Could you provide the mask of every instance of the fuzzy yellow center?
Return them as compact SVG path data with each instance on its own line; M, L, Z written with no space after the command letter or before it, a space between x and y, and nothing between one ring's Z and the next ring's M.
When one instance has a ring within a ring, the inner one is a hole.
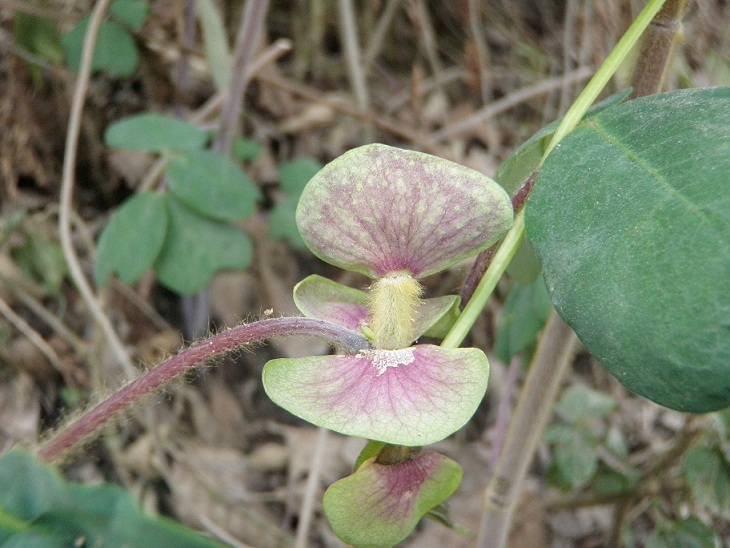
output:
M414 324L415 314L420 302L422 287L409 273L401 271L389 274L375 281L370 288L369 301L370 316L371 320L370 326L373 333L373 345L376 349L395 350L408 347L414 339Z

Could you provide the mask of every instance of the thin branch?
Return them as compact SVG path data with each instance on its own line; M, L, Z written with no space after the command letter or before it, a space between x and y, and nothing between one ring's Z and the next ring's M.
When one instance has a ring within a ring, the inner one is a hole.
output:
M361 57L354 11L352 0L339 0L337 5L340 18L341 37L344 44L344 54L350 80L357 102L359 108L364 111L368 109L369 105L369 96L366 84L365 75L361 63Z
M460 293L460 308L462 309L467 305L480 281L491 264L495 253L502 243L498 242L478 255L475 260L462 286ZM512 198L512 206L515 213L518 213L522 208L534 185L538 172L534 171L525 180L515 192Z
M673 58L673 54L676 46L683 36L683 28L682 19L686 10L687 0L668 0L654 18L642 37L641 48L634 71L631 84L634 89L632 98L659 93L665 85L668 72Z
M468 0L468 12L469 16L470 30L477 54L479 77L480 91L483 105L488 104L492 96L492 91L491 80L489 72L489 61L490 59L489 50L485 39L481 16L481 11L482 3L477 0Z
M0 298L0 315L4 316L8 321L12 325L32 343L49 361L55 370L64 374L64 366L55 350L43 339L39 333L35 330L4 301Z
M568 0L565 9L565 14L563 44L563 65L562 70L564 74L568 73L573 67L573 60L571 55L574 48L575 36L575 31L578 7L576 0ZM558 110L558 116L562 116L568 108L573 85L567 84L561 88L560 100Z
M268 84L278 87L313 102L326 105L355 119L371 123L379 129L406 140L414 144L424 151L443 156L443 148L427 140L415 129L401 122L392 122L386 117L382 117L370 112L364 112L340 100L332 99L322 95L322 91L284 78L263 74L259 74L257 79Z
M562 321L554 311L545 328L523 387L518 404L511 421L505 445L500 455L485 493L485 512L477 545L484 548L500 548L505 546L512 514L517 502L519 490L533 457L543 431L552 413L553 405L563 379L570 366L578 339L569 326Z
M502 449L504 442L511 412L513 399L523 361L522 356L519 354L512 358L508 368L506 377L503 383L499 401L495 423L493 440L491 452L489 458L489 465L493 468L496 464Z
M383 46L385 36L392 23L395 15L403 0L388 0L388 1L371 35L369 43L367 45L362 61L363 70L367 75L371 66L375 59L379 54Z
M68 343L79 356L85 357L89 351L87 344L72 331L58 318L48 310L33 296L27 291L17 284L11 282L0 274L0 282L19 300L42 321L52 329L63 339Z
M493 117L535 97L546 94L554 90L559 89L566 85L588 79L592 73L592 67L581 67L576 70L558 77L549 78L536 84L524 87L514 91L502 98L489 104L473 114L466 119L447 126L431 134L428 142L435 144L448 138L454 137L475 127Z
M248 0L245 5L232 59L231 76L221 109L220 124L212 149L229 158L231 147L239 131L239 124L243 109L243 102L247 85L250 80L252 60L263 28L270 0ZM207 289L195 295L182 297L181 301L186 335L191 338L196 338L206 331L208 322L209 302Z
M306 548L309 544L308 539L312 518L314 513L316 497L327 444L328 430L324 428L318 428L316 444L311 463L307 480L305 492L300 512L296 535L295 548Z
M192 346L148 371L102 402L40 447L38 455L42 460L53 461L75 446L87 439L109 421L117 416L142 398L159 390L176 377L200 365L220 357L231 351L251 343L277 336L303 335L321 338L340 348L345 349L353 353L369 347L367 340L359 334L327 321L300 317L284 317L269 319L239 326L219 334Z
M91 314L101 328L125 375L129 378L134 377L135 369L128 354L113 328L109 319L104 312L83 272L73 246L71 230L72 203L81 119L89 81L94 48L98 32L110 0L99 0L93 10L84 41L79 72L73 94L69 124L67 130L59 208L59 232L61 245L71 276Z
M236 45L232 60L231 77L221 114L221 123L218 134L213 147L219 153L229 156L231 147L239 129L239 122L243 108L243 102L246 86L249 80L252 59L263 27L269 4L269 0L248 0L245 5L241 25L238 32Z

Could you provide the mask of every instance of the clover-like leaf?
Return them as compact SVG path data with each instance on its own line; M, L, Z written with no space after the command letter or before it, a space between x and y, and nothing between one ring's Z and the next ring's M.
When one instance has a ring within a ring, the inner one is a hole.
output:
M98 285L106 284L112 272L116 272L121 280L128 284L136 282L148 268L150 268L159 255L164 243L168 225L168 214L165 197L157 193L146 191L131 197L116 211L103 231L98 244L96 261L94 269L94 279Z
M427 512L445 501L459 486L462 476L462 470L456 462L436 452L427 451L403 462L393 465L377 464L374 459L367 461L353 474L332 484L325 492L323 502L325 513L332 528L340 539L353 546L388 547L395 546L409 535Z
M256 202L261 196L260 191L245 173L232 161L223 155L207 150L189 150L177 153L169 160L166 171L170 192L192 210L203 216L222 221L228 221L246 218L253 214Z
M272 360L264 366L263 383L268 396L278 405L309 422L345 434L406 446L426 445L440 441L463 426L475 412L486 391L489 365L483 352L473 348L447 349L432 345L419 345L399 350L366 350L356 355L340 356L318 356L305 358Z
M408 270L416 279L437 272L485 249L500 238L511 227L513 216L509 195L496 183L478 172L447 160L418 152L399 149L379 144L371 144L351 150L328 164L313 177L302 193L296 214L298 227L304 240L315 255L332 264L373 277L381 277L390 272Z
M169 217L167 236L154 265L154 269L159 281L166 287L182 295L191 294L201 291L208 285L214 273L220 270L246 268L251 262L253 255L253 247L247 235L235 226L205 218L197 214L168 194L165 200Z
M328 320L354 330L359 330L369 322L367 303L368 295L363 291L348 287L318 275L311 275L297 284L294 289L294 300L297 307L305 316ZM415 338L419 337L428 331L448 312L453 308L459 297L448 295L440 297L424 299L417 308L413 320Z

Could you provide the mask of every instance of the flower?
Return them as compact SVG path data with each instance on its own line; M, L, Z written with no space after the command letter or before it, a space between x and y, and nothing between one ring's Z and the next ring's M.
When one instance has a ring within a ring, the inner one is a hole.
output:
M306 279L298 287L294 297L302 313L363 330L373 343L373 349L351 355L272 360L263 369L264 390L274 402L307 421L346 434L408 447L438 442L464 425L470 419L486 391L489 366L485 355L478 349L447 349L432 345L412 345L413 341L433 327L440 318L456 308L456 297L422 300L419 279L446 268L489 247L511 227L513 215L509 197L502 188L486 176L455 163L426 154L375 144L353 149L328 164L311 179L301 195L296 217L301 236L314 254L332 264L367 275L374 280L367 294L317 277Z

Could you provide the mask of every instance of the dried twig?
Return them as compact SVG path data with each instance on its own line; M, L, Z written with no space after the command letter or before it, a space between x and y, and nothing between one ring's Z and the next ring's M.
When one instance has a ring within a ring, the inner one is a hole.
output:
M80 67L72 100L71 112L67 131L59 207L59 235L65 259L68 265L70 274L84 301L97 323L101 328L107 341L112 349L125 376L129 378L134 377L135 369L129 356L93 291L83 271L73 246L71 230L72 202L75 179L75 170L82 113L89 81L94 48L99 29L110 0L100 0L95 6L87 29L82 52Z

